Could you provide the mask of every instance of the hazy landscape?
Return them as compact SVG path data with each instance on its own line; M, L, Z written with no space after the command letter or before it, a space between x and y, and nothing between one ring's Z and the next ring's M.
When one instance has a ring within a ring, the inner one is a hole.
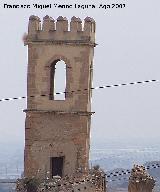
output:
M103 170L105 170L106 174L109 175L118 171L120 173L127 172L127 170L132 168L134 164L138 164L148 166L151 168L147 171L151 174L150 175L154 177L156 181L155 192L158 192L160 188L160 168L155 168L153 165L157 164L160 165L160 154L159 141L148 141L140 140L136 141L136 139L134 143L134 141L109 142L105 142L100 144L95 145L93 144L91 152L91 157L92 161L91 162L92 166L97 164L100 165ZM127 192L129 174L123 174L120 176L114 176L107 179L108 182L107 185L109 192L122 191Z
M90 166L99 165L106 173L108 175L113 172L113 173L117 171L120 173L124 172L128 169L132 168L134 164L143 164L151 167L148 171L156 180L156 184L155 191L157 192L159 188L160 184L160 168L152 168L152 166L158 163L160 166L160 153L159 142L154 141L154 142L147 142L142 141L137 142L121 141L114 142L108 141L109 142L97 143L99 142L92 143L91 147L90 160ZM2 143L0 145L0 177L1 181L7 181L5 179L15 179L18 177L20 177L23 171L23 145L9 145ZM128 179L129 175L114 176L106 179L108 181L107 185L109 192L118 191L127 191ZM12 187L14 186L13 184L9 185L2 183L4 184L0 184L0 191L3 192L13 191Z

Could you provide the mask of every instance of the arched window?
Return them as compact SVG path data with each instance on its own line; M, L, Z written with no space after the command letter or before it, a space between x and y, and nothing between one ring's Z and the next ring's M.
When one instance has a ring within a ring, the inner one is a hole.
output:
M61 60L57 60L55 61L51 64L50 77L50 100L65 100L65 94L55 94L61 92L65 92L66 86L66 65L64 61Z

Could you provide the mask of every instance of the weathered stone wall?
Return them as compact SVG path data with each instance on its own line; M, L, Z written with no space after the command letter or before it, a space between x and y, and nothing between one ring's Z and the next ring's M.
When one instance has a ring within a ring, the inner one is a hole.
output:
M128 192L152 192L153 189L155 185L155 181L146 171L144 166L141 166L135 165L131 172L131 177L130 175L129 181Z
M48 95L48 97L44 97L28 98L28 109L54 110L63 111L63 110L74 111L90 111L90 94L89 94L91 90L89 89L90 83L90 69L92 64L93 52L93 48L86 45L62 45L52 44L48 45L40 43L36 44L29 44L29 50L28 57L29 55L28 74L28 95ZM50 75L51 65L56 59L60 59L65 62L67 67L66 72L66 91L70 93L66 95L66 101L49 100L50 84ZM85 90L83 91L76 91L77 90ZM72 93L73 89L74 91L76 92Z
M38 176L38 177L45 176L45 173L50 172L50 157L54 157L63 156L65 157L64 170L64 176L66 175L71 176L79 167L84 171L88 171L84 168L88 168L88 164L89 142L90 130L89 120L90 116L85 116L78 114L70 114L68 113L64 114L58 113L54 114L53 112L49 113L48 112L44 113L44 112L40 113L36 112L35 113L31 112L31 116L28 112L26 121L30 123L26 127L26 135L25 164L25 170L27 175Z
M28 67L27 90L28 97L26 114L25 135L25 176L28 177L36 176L37 177L46 178L47 173L49 177L51 176L50 171L51 167L50 162L50 157L55 157L64 156L64 163L63 176L70 176L76 174L76 171L80 169L84 173L88 172L89 149L90 139L91 106L91 98L92 64L95 42L95 24L94 20L88 17L85 20L84 25L84 29L82 29L82 21L78 18L73 17L70 23L71 27L69 31L67 18L59 17L56 22L51 18L47 16L44 18L42 26L39 18L35 16L31 16L29 20L28 33L24 40L26 45L28 45ZM63 101L50 99L51 65L57 60L63 60L66 65L66 99Z
M63 178L59 177L55 177L51 179L43 180L39 181L35 178L29 179L31 180L25 179L27 178L17 180L17 187L16 191L19 192L65 192L106 192L106 188L105 175L102 171L98 170L92 170L92 173L88 175L78 178L70 177L65 177Z

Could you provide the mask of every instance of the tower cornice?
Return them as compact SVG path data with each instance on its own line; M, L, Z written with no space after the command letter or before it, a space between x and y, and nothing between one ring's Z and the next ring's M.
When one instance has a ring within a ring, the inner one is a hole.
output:
M64 111L50 110L46 110L32 109L27 109L23 110L23 112L28 113L49 113L61 115L64 114L69 114L78 115L82 115L89 116L94 114L96 112L82 111Z
M30 40L25 40L24 45L34 44L49 45L47 44L51 45L49 44L58 45L64 45L79 46L88 46L95 47L99 44L97 44L91 41L81 40L55 40L49 39L51 40L45 39L47 40L41 39L30 39L32 40L28 39Z

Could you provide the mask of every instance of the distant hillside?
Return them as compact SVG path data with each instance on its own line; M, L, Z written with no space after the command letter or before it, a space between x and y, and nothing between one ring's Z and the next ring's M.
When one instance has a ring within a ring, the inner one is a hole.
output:
M117 168L107 172L108 173L106 174L111 176L107 178L107 188L109 192L116 192L114 191L121 192L128 192L128 181L129 175L120 175L116 174L119 173L126 172L126 169L121 168ZM118 175L118 176L114 176L114 175ZM112 174L113 173L115 174Z
M157 181L158 182L160 182L160 168L156 167L155 169L152 165L156 165L156 164L160 165L160 161L150 161L152 162L147 162L143 165L146 166L150 166L150 169L148 171L152 177L153 176Z
M111 173L115 173L116 175L117 171L119 173L126 172L126 169L121 168L117 168L110 171L108 171L105 169L107 175L110 175L110 177L106 179L108 180L107 184L107 188L109 192L127 192L128 190L128 179L130 175L128 174L124 174L116 176L112 176L115 175ZM154 192L159 192L160 190L160 168L155 168L151 165L159 164L160 166L160 161L150 161L150 162L143 163L145 167L150 166L150 170L149 168L148 172L156 181L156 185L154 189ZM94 161L94 163L98 164L102 167L104 168L109 166L108 163L109 165L108 159L104 158L105 159L102 159ZM111 160L110 165L114 164L113 163Z
M17 180L14 180L8 179L9 180L5 179L0 179L0 192L15 192L15 187L17 186L13 183L4 183L7 182L14 182Z

